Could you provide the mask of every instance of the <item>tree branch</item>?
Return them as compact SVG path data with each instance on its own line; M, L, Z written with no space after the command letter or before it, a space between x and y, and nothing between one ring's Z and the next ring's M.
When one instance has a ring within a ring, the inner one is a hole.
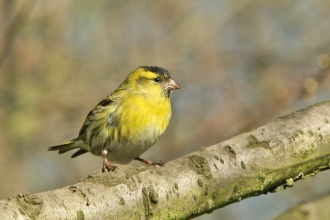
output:
M271 123L217 144L189 154L168 163L165 167L121 166L115 172L103 173L98 170L76 184L51 191L34 194L26 194L0 201L0 219L6 219L11 216L17 219L29 218L36 219L180 219L191 218L249 197L276 191L278 187L292 186L295 181L306 178L322 170L328 169L330 165L330 101L326 101L277 119Z

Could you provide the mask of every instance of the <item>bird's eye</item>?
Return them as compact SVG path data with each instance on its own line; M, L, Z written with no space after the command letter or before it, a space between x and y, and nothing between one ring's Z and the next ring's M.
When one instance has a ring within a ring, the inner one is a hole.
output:
M161 78L159 77L155 78L154 79L155 82L160 82L161 80Z

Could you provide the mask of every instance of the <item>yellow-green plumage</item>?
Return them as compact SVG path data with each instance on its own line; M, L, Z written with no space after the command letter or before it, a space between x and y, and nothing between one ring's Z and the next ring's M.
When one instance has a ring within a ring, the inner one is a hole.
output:
M130 74L124 82L111 94L99 103L88 115L81 129L77 138L58 146L51 147L49 150L59 150L60 154L72 149L79 148L80 150L71 157L77 156L86 152L90 152L98 156L103 156L106 149L106 157L112 162L125 164L138 157L155 143L168 126L171 115L171 111L170 98L172 90L182 88L173 81L169 72L163 68L145 66L139 68Z

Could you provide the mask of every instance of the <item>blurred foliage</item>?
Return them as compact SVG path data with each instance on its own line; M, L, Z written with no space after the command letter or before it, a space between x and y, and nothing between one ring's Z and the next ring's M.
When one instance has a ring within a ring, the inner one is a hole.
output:
M103 1L73 0L66 1L0 0L0 152L1 176L0 193L2 198L25 192L35 193L74 183L94 170L101 168L102 159L87 154L71 161L69 154L59 156L45 150L50 146L75 138L89 110L119 85L131 71L142 65L158 65L171 71L175 80L185 89L173 93L173 117L167 131L161 139L144 157L156 160L165 159L170 160L259 126L279 116L329 98L330 85L329 73L330 57L330 2L325 0L307 1L248 1L229 0L183 1ZM246 200L199 218L206 219L253 219L274 217L287 208L306 198L329 190L329 171L285 192ZM234 207L239 207L242 213L236 211ZM282 202L289 198L290 202Z

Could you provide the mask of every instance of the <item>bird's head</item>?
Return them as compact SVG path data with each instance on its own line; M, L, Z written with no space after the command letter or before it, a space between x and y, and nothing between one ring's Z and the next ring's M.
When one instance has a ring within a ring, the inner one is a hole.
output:
M171 91L177 89L183 88L173 80L169 71L163 68L155 66L141 66L130 74L127 79L128 84L132 85L134 89L151 98L154 96L161 95L167 98L171 97Z

